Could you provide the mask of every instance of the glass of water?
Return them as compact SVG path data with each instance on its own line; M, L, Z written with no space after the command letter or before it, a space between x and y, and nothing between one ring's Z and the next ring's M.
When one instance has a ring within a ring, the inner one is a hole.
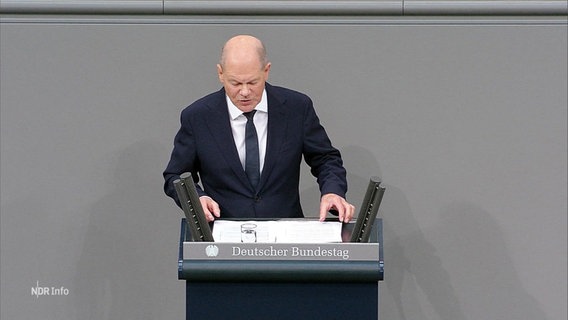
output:
M257 241L256 229L257 225L252 223L245 223L241 225L241 242L246 243L252 243Z

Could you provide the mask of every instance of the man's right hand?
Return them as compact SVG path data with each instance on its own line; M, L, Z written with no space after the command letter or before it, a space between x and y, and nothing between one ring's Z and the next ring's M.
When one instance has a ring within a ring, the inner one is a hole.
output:
M215 217L218 218L220 217L220 209L218 203L214 201L211 197L207 196L202 196L199 198L204 212L205 214L206 219L210 222L215 220Z

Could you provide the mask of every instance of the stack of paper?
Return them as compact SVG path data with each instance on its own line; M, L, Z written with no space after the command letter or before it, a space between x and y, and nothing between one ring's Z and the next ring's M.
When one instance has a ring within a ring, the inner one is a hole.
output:
M341 234L342 224L339 222L324 222L308 220L300 221L276 220L278 221L240 221L218 220L214 222L213 231L213 237L216 242L236 242L279 243L319 243L342 242Z

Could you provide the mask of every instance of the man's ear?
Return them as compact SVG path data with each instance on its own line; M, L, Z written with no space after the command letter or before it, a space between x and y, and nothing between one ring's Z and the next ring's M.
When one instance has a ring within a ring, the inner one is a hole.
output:
M223 70L221 65L219 64L217 64L217 71L219 80L222 84L224 82L223 79Z
M269 61L264 68L265 78L266 81L268 78L271 66L271 64Z

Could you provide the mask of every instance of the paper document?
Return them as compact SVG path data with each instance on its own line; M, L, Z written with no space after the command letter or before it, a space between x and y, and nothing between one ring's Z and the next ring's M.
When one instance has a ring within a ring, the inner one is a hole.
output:
M341 234L342 226L341 222L324 222L307 220L303 221L289 221L285 220L273 221L239 221L217 220L214 223L212 234L215 242L236 242L279 243L319 243L342 242Z

